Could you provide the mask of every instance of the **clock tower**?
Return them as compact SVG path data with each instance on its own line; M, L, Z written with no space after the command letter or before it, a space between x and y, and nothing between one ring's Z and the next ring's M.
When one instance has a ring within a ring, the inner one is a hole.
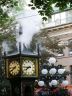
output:
M37 79L39 75L39 56L40 58L39 53L39 45L38 48L38 52L36 53L31 52L27 50L28 51L24 50L26 51L21 51L21 45L20 47L21 43L19 46L19 52L17 52L10 54L6 54L4 55L5 65L5 69L6 77L10 82L11 89L10 96L34 96L34 83L35 79Z

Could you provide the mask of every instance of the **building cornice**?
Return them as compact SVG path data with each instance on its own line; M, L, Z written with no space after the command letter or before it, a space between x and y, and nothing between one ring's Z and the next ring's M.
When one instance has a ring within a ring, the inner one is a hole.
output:
M52 32L61 30L66 29L64 30L71 28L72 28L72 23L67 23L69 24L65 24L52 27L49 27L41 29L41 31Z

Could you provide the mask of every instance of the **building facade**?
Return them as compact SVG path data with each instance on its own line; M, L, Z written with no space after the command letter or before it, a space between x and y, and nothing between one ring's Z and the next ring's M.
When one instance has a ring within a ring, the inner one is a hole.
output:
M65 46L65 47L62 52L56 54L57 60L57 64L61 64L65 66L65 69L71 72L72 72L72 14L72 10L68 10L68 11L62 13L58 13L53 15L52 18L54 18L54 20L56 21L52 22L53 19L50 19L52 20L43 26L45 27L41 30L45 32L43 33L47 36L48 35L51 37L56 37L60 39L60 44ZM72 82L72 73L68 76L67 77L67 78L71 84Z

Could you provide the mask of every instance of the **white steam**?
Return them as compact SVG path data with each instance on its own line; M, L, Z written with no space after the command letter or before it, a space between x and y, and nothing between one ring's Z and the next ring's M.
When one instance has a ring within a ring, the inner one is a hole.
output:
M20 14L17 18L18 22L22 25L23 33L23 34L17 37L17 42L19 42L23 43L27 46L29 46L30 43L32 39L32 37L35 33L39 32L41 24L41 18L38 14L36 10L35 11L30 9L25 9L23 14L23 11L22 14Z
M3 48L2 53L2 55L5 51L7 54L10 49L8 45L7 41L3 41L2 46L2 50Z
M41 17L36 10L32 10L27 6L26 5L24 11L20 12L21 13L16 14L16 21L20 23L19 24L22 26L23 32L23 34L22 35L18 35L17 33L17 48L19 46L19 42L21 42L21 43L22 47L21 45L22 49L23 49L23 44L25 44L25 46L29 46L30 43L32 39L32 37L35 33L39 32L41 25L41 21L42 23ZM3 46L2 44L3 48L3 51L7 51L8 53L9 48L6 42L3 42ZM29 1L30 1L31 0L29 0ZM19 27L18 26L18 28L19 28Z

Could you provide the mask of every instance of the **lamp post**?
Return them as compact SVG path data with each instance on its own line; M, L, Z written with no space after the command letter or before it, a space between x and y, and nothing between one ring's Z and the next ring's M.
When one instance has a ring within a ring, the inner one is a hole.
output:
M40 77L38 83L39 86L41 87L45 87L49 90L48 91L50 91L55 88L59 87L61 85L66 86L70 83L66 80L66 74L67 76L66 71L62 65L55 65L56 63L56 59L54 57L50 57L48 61L48 63L44 63L41 67ZM49 92L47 93L49 94L51 93ZM50 96L51 96L52 95L50 95Z

